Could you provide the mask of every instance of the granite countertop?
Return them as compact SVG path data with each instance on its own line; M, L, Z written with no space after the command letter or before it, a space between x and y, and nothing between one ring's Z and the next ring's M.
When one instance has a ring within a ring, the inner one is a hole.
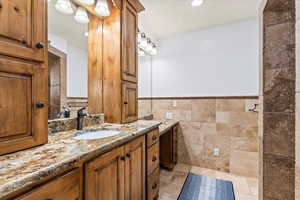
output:
M148 121L144 120L139 120L139 121L125 125L111 124L103 124L87 128L92 129L113 129L122 130L119 135L97 140L75 140L73 137L77 131L75 130L57 133L49 135L49 139L48 144L14 153L3 156L0 156L0 199L11 193L30 185L51 175L60 173L71 166L75 166L103 153L115 147L125 143L137 137L146 133L152 129L159 126L162 122L152 120ZM168 121L160 126L160 130L165 131L173 125L174 121Z
M178 124L180 122L177 120L165 120L163 121L162 122L162 123L159 127L160 136L164 134L168 131L174 126Z

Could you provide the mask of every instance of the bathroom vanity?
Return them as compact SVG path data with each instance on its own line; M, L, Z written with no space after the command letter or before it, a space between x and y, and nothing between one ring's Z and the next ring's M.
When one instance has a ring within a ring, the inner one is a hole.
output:
M125 199L129 200L154 199L158 196L159 186L159 128L160 122L156 121L139 121L126 125L106 124L101 124L89 128L100 130L117 130L121 132L118 135L102 139L88 140L76 140L74 137L77 131L76 130L54 133L49 136L49 144L0 157L0 199L44 200L48 199L55 200L76 200L84 199L88 200L101 199Z

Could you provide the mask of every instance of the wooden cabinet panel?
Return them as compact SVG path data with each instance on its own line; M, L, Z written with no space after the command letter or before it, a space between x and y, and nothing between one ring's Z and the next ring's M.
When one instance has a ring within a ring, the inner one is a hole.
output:
M173 127L173 161L174 165L176 165L178 161L178 136L179 126L177 125Z
M137 42L137 29L138 31L137 21L138 17L137 16L137 12L134 8L130 3L129 1L124 1L123 14L123 36L123 53L122 57L123 63L122 62L123 68L122 66L123 74L123 80L134 82L136 83L137 82L138 72L138 67Z
M92 161L86 164L86 168L85 169L86 173L85 186L85 200L124 200L125 191L124 188L125 159L124 154L124 148L120 147L104 155L99 157Z
M147 147L150 147L154 144L159 141L159 129L156 129L152 131L147 134Z
M154 200L158 199L159 191L159 180L160 170L158 167L152 174L148 176L147 185L147 200Z
M82 174L80 169L77 169L70 172L65 175L51 181L42 186L35 189L28 193L16 199L19 200L81 200L82 182Z
M147 157L147 175L150 175L155 169L159 167L159 142L155 144L152 147L148 148Z
M6 57L0 55L0 125L0 155L16 151L38 145L46 143L48 134L47 123L48 116L47 111L47 98L48 94L47 87L47 68L41 64L36 64Z
M125 149L126 155L126 172L125 179L126 179L125 183L126 193L125 191L126 196L125 200L144 200L145 198L145 137L143 136L126 145Z
M136 121L138 118L138 100L137 102L138 94L138 89L137 84L127 82L123 82L123 92L122 97L123 101L122 112L122 119L123 123L127 123L129 122Z
M47 11L47 4L46 0L0 0L0 20L1 24L0 29L0 54L23 58L32 60L43 61L45 58L46 53L47 37L46 33Z

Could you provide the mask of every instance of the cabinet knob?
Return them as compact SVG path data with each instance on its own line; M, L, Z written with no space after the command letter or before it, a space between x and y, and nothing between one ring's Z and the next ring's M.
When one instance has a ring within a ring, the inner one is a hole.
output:
M157 159L157 157L155 156L153 156L152 160L154 163Z
M154 142L157 138L157 136L153 136L152 139Z
M43 108L44 107L44 103L40 102L38 102L37 104L36 102L36 107L39 108Z
M152 188L154 191L157 187L157 184L155 182L152 186Z
M40 42L36 44L36 48L41 49L45 48L44 47L44 44Z
M125 156L121 156L120 159L123 161L125 161Z
M124 104L127 105L129 103L126 101L124 101Z
M131 156L128 152L126 155L129 159Z

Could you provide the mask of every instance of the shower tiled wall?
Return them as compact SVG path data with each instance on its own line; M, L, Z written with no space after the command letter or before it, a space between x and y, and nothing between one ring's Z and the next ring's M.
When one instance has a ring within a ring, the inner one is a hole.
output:
M174 119L180 120L180 124L179 147L178 151L179 155L179 162L207 168L219 170L245 176L257 177L258 173L258 114L255 112L249 112L246 108L251 108L258 102L258 98L219 98L179 99L152 99L153 108L152 111L155 119L165 119L167 112L172 113ZM151 100L139 100L140 107L140 111L148 110L147 105L151 104ZM213 153L215 148L220 149L220 156L216 157Z

